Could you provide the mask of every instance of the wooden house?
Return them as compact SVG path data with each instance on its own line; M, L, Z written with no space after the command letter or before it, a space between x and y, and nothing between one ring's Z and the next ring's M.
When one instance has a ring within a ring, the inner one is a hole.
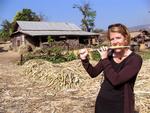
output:
M141 30L139 31L135 31L130 33L131 35L131 46L134 47L138 47L139 50L142 50L150 48L150 36L149 31L145 30Z
M33 49L36 47L41 47L42 44L46 42L48 42L48 37L50 36L53 40L58 41L64 41L70 46L74 48L78 47L80 44L89 45L96 44L99 37L99 33L95 33L83 31L77 26L75 24L62 22L48 22L38 21L40 22L34 21L17 21L15 26L15 30L11 36L12 38L12 47L16 49L22 45L27 45L33 48Z

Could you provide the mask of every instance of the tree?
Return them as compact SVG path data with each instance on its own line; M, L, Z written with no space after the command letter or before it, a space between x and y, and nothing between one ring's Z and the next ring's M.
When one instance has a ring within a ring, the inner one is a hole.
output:
M9 33L2 29L0 32L0 41L7 41L11 38L10 37Z
M88 32L93 31L95 24L96 11L94 11L90 8L90 4L89 3L85 3L82 5L74 4L73 8L75 8L80 9L78 10L82 13L83 17L81 21L83 23L81 25L83 30L86 31L90 31Z
M1 25L3 29L8 31L11 26L11 24L8 20L4 20Z
M16 22L17 20L24 21L40 21L41 19L42 18L30 9L24 9L21 11L17 12L16 16L14 18L13 22Z
M6 41L10 39L10 36L13 30L12 25L8 20L4 20L1 25L2 26L2 30L0 32L0 38L1 40Z
M17 13L14 18L12 23L7 20L4 20L1 25L2 27L1 31L0 32L0 39L6 41L10 39L10 35L11 35L15 28L16 21L20 20L21 21L40 21L44 19L45 18L41 15L38 15L30 9L24 9L21 11L17 12Z

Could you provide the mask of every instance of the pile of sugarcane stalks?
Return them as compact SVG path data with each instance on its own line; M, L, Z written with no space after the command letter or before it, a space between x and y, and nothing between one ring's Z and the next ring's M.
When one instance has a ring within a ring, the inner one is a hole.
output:
M54 64L47 61L41 60L36 60L31 60L25 63L22 67L22 69L23 75L28 76L30 77L28 78L36 83L40 83L44 84L49 87L50 87L52 91L57 91L61 89L80 88L82 88L86 90L90 90L90 88L94 88L100 85L94 84L97 83L99 84L99 77L98 80L96 77L96 80L97 82L92 83L88 84L90 80L92 82L92 81L82 66L81 62L80 60L76 60L69 62L57 64ZM144 61L141 69L138 75L135 85L135 102L136 110L140 112L138 113L150 113L150 75L149 77L150 71L150 60L145 60L147 61ZM95 64L98 62L93 62L91 63ZM96 92L98 91L93 91Z
M31 60L25 63L22 67L23 71L23 75L28 75L30 79L31 80L37 82L42 83L48 86L49 88L50 86L52 90L57 90L65 88L72 88L77 87L81 85L85 79L89 78L90 77L84 74L87 74L83 68L80 60L76 60L68 63L69 62L57 64L50 63L50 62L38 59L39 60L35 59L37 60Z

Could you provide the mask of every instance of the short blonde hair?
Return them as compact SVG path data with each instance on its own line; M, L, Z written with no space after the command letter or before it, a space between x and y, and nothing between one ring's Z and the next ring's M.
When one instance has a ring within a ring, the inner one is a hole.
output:
M126 38L128 45L130 44L130 39L131 39L129 31L125 25L118 23L110 25L108 27L107 37L109 41L110 39L110 34L111 32L120 33Z

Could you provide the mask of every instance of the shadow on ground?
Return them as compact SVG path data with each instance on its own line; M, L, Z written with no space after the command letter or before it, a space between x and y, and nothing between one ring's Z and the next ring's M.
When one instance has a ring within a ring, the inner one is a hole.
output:
M8 52L8 50L6 50L2 47L0 47L0 52Z

